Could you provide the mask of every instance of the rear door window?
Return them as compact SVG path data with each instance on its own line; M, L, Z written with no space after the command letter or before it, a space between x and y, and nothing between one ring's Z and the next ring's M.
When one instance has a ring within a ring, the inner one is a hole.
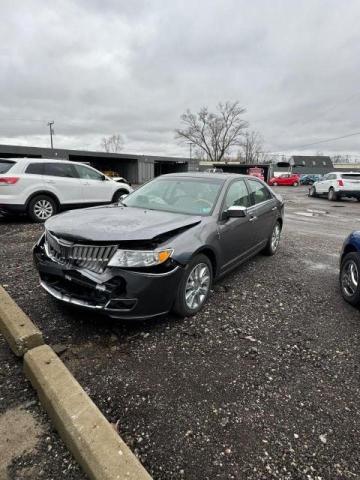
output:
M25 171L25 173L30 174L43 175L44 165L42 162L39 162L35 163L35 162L28 165Z
M2 159L0 159L0 174L7 173L15 164L15 162Z
M269 189L263 184L258 181L254 180L248 180L248 182L250 190L250 196L252 205L255 205L266 201L271 199L272 195Z
M49 176L63 177L70 178L78 178L78 176L75 169L73 165L67 163L63 163L63 164L59 162L60 163L44 163L44 175Z

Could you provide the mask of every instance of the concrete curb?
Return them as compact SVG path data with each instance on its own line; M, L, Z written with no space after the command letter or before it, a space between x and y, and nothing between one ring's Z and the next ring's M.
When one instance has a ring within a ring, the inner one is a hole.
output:
M78 462L92 480L152 480L150 476L135 456L114 430L106 419L55 353L48 345L42 345L27 352L24 357L24 370L37 392L41 402L51 418L63 440Z
M30 349L44 344L44 342L41 331L34 325L28 317L11 298L5 290L0 285L0 331L4 336L13 352L18 356L21 357Z

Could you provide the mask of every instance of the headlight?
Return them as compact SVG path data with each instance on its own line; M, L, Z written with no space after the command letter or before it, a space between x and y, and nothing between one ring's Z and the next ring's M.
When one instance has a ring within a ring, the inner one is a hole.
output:
M171 257L173 250L171 249L160 250L150 251L128 250L121 250L119 249L113 256L107 266L114 267L125 267L129 268L142 267L149 267L157 265L163 263Z

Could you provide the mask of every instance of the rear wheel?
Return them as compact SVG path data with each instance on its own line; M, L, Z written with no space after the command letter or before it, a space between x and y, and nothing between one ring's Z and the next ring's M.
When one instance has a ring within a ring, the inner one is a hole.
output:
M207 300L210 293L213 277L212 265L209 259L206 255L200 254L194 257L187 267L180 283L173 308L174 313L182 317L187 317L192 316L199 312Z
M328 194L328 200L331 201L336 201L337 199L337 195L333 188L330 188Z
M342 295L345 300L349 303L355 306L360 304L360 254L355 252L351 252L346 255L343 260L341 264L340 273L340 286Z
M274 226L273 229L271 236L268 241L263 251L265 254L270 256L275 254L278 248L280 242L281 234L281 229L282 231L281 225L279 221L277 221Z
M38 195L31 200L28 207L28 213L30 217L34 222L39 223L43 223L49 218L57 213L57 207L56 203L50 196L44 195Z

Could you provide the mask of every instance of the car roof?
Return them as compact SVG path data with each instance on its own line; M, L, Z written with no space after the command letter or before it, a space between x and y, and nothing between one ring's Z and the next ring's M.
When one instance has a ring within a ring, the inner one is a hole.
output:
M223 180L234 179L241 177L246 178L256 179L256 177L248 175L240 174L236 173L220 172L213 173L207 172L180 172L178 173L174 173L161 175L161 177L176 178L198 178L219 179Z
M60 163L64 162L75 163L80 163L78 162L74 162L70 160L66 159L60 159L46 158L42 158L22 157L15 157L13 158L0 158L0 160L7 160L15 162L24 161L28 161L41 162L45 161L48 162L48 161Z

